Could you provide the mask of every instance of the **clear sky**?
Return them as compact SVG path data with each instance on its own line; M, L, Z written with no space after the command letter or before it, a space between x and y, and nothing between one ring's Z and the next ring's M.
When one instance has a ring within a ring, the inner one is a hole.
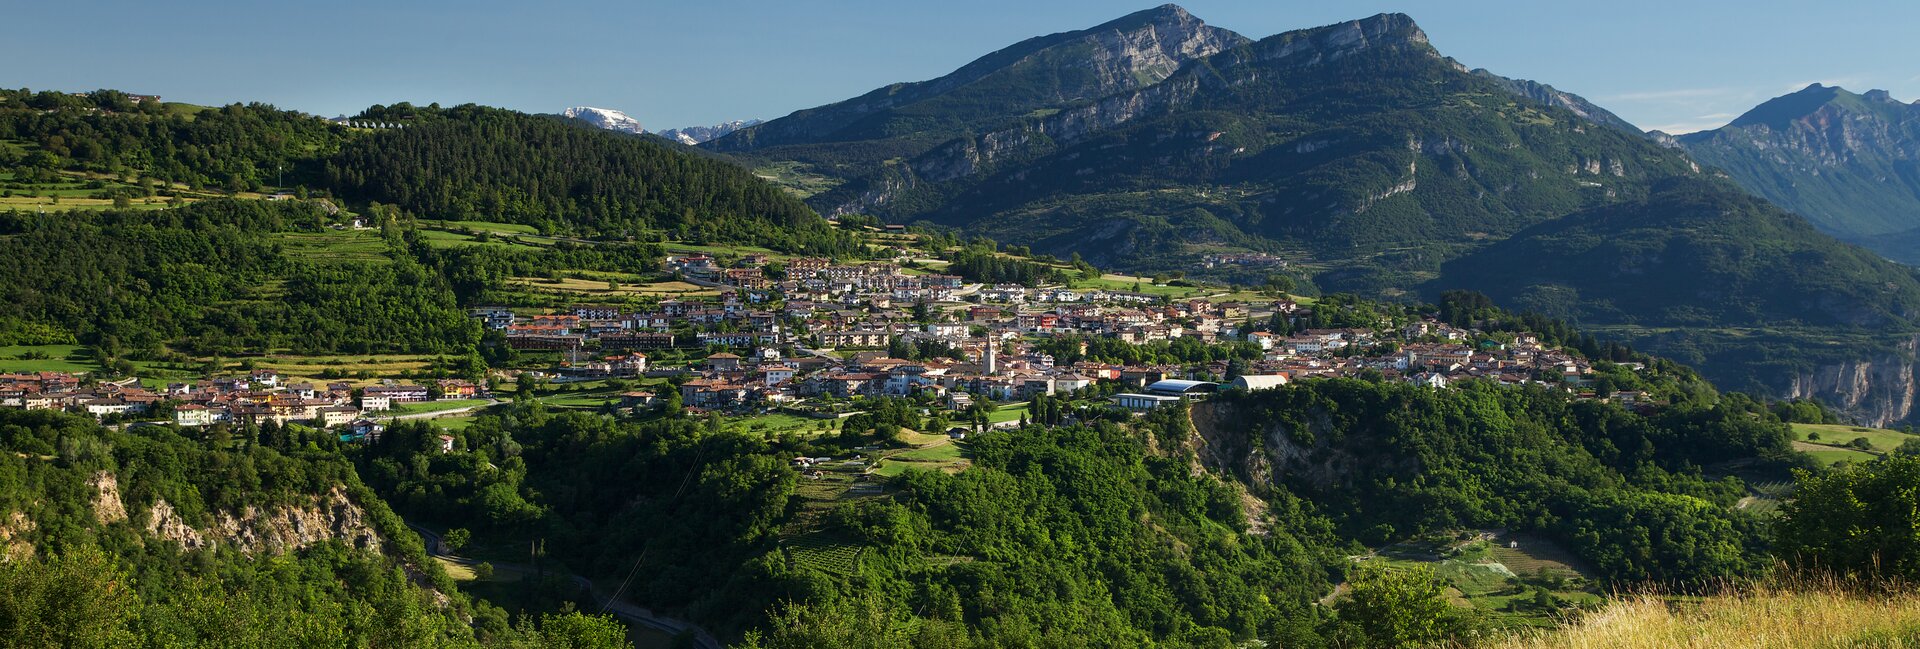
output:
M483 103L539 113L584 105L621 109L655 129L775 116L856 95L890 82L929 79L1022 38L1091 26L1154 4L1060 0L771 0L504 2L494 0L279 2L112 0L13 1L3 8L8 36L0 41L0 86L81 90L108 87L195 103L261 101L327 116L355 112L372 103ZM1563 2L1472 0L1193 0L1182 5L1204 20L1253 38L1390 11L1412 14L1442 52L1472 67L1543 81L1594 100L1642 127L1681 132L1717 126L1760 101L1818 81L1854 89L1884 88L1906 102L1920 97L1920 3L1913 0L1797 1L1760 0Z

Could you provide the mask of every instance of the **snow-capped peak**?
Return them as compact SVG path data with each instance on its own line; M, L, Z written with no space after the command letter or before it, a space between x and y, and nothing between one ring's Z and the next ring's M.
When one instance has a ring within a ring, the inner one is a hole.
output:
M646 132L639 121L618 110L583 106L567 108L563 113L566 117L581 120L600 128L634 134L642 134Z
M762 120L754 119L748 120L735 120L710 126L698 126L662 131L657 135L675 140L687 145L696 145L728 134L734 131L759 124Z

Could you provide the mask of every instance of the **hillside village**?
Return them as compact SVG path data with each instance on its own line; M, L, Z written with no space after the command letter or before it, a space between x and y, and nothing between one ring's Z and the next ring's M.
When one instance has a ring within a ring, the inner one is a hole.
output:
M1584 397L1640 404L1648 395L1627 391L1596 394L1587 389L1591 363L1528 334L1494 336L1425 318L1373 327L1300 328L1311 321L1313 305L1278 296L1263 302L1172 297L1125 291L972 283L957 275L915 273L895 262L841 263L822 258L777 259L749 253L728 264L705 254L667 256L663 268L679 279L714 289L712 296L661 299L642 305L577 305L566 309L474 308L469 313L499 345L559 358L550 366L492 369L495 386L525 377L560 383L615 379L635 380L646 387L607 396L622 408L645 412L677 395L680 408L743 415L780 411L827 419L851 414L859 397L912 397L960 412L980 405L1062 395L1138 411L1222 389L1266 389L1307 378L1369 375L1439 388L1466 379L1561 386ZM0 375L0 407L67 410L115 420L164 420L188 428L231 422L295 422L342 431L343 440L379 434L381 417L396 407L446 400L492 399L487 385L456 377L411 383L384 378L374 384L297 382L266 369L149 387L132 378L100 383L59 371ZM1150 349L1141 362L1112 362L1088 351L1093 346ZM653 363L649 354L670 354L678 363Z

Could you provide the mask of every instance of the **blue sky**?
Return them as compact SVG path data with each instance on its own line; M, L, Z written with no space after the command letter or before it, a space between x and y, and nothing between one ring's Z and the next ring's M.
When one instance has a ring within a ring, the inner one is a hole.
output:
M768 118L859 94L889 82L929 79L1022 38L1091 26L1153 4L1078 1L716 0L694 3L580 1L561 4L493 1L275 3L58 0L8 3L9 38L0 39L0 86L79 90L110 87L197 103L260 101L329 116L396 101L491 104L540 113L582 104L621 109L655 130L750 117ZM1642 127L1680 132L1719 125L1758 102L1818 81L1855 89L1884 88L1906 102L1920 97L1920 1L1825 2L1626 0L1612 2L1195 0L1181 4L1205 21L1254 38L1389 11L1412 14L1440 50L1470 66L1543 81L1594 100Z

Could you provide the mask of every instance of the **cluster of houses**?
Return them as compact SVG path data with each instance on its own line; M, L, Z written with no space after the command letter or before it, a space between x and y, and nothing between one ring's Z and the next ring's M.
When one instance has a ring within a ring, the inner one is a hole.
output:
M1122 407L1147 407L1218 386L1205 380L1234 374L1239 387L1261 389L1308 377L1350 376L1368 372L1435 387L1471 377L1510 384L1533 382L1583 383L1590 366L1525 334L1496 345L1483 335L1432 321L1416 322L1397 332L1356 329L1307 330L1287 335L1249 329L1254 309L1243 302L1167 298L1136 293L967 284L960 277L911 273L896 263L837 264L821 258L798 258L776 263L766 255L746 255L731 265L697 254L667 257L667 268L685 278L721 289L713 299L665 299L644 308L584 305L552 313L524 314L498 307L475 309L471 314L519 349L570 349L573 358L562 371L588 377L648 376L648 351L672 348L725 349L693 367L694 377L678 387L686 407L736 409L776 407L814 399L933 394L960 408L977 399L1006 400L1073 392L1106 382L1131 391L1114 398ZM1059 335L1112 338L1132 345L1191 338L1201 343L1250 342L1262 349L1262 357L1232 369L1224 361L1197 365L1123 367L1097 363L1057 363L1032 342ZM960 358L904 359L887 355L903 348L954 350ZM1289 320L1306 312L1300 305L1281 299L1270 310ZM647 404L655 395L635 393L628 401Z
M163 404L172 409L172 423L182 427L202 427L225 423L251 422L302 423L327 428L345 426L362 435L377 434L383 427L369 418L374 413L389 410L400 405L439 399L469 399L485 395L482 387L462 379L442 379L429 386L388 383L356 389L348 383L317 384L285 381L273 370L256 370L244 376L220 377L188 383L172 383L159 390L144 387L135 379L89 384L80 377L69 373L0 374L0 407L58 410L101 416L150 414Z
M1592 369L1587 361L1541 344L1535 336L1521 335L1497 344L1478 334L1427 320L1387 334L1357 329L1309 330L1286 337L1256 331L1232 339L1254 342L1264 355L1235 369L1224 361L1186 365L1120 365L1088 361L1059 363L1032 343L1045 335L1079 331L1141 343L1132 327L1117 327L1105 318L1072 320L1050 312L1045 320L1022 313L993 320L982 337L959 333L944 340L965 357L912 360L890 357L880 351L859 352L846 359L830 355L783 358L776 349L762 348L749 358L729 353L714 354L697 366L697 377L680 385L682 401L690 407L725 409L772 407L828 397L935 395L954 409L966 409L975 399L1012 400L1077 392L1096 385L1113 384L1115 404L1130 409L1146 409L1220 388L1221 383L1205 380L1232 375L1234 387L1251 390L1272 388L1305 378L1355 376L1367 373L1438 388L1463 379L1482 379L1510 385L1529 383L1580 386ZM1196 327L1158 322L1152 331L1222 341L1220 330L1233 331L1218 314L1193 304L1171 307L1184 321L1202 320ZM939 338L948 330L938 325L923 325L911 335ZM1628 402L1645 396L1624 393L1610 396Z
M1289 264L1285 259L1273 255L1262 253L1220 253L1204 255L1202 262L1204 267L1210 269L1232 266L1261 267L1267 266L1284 267Z

